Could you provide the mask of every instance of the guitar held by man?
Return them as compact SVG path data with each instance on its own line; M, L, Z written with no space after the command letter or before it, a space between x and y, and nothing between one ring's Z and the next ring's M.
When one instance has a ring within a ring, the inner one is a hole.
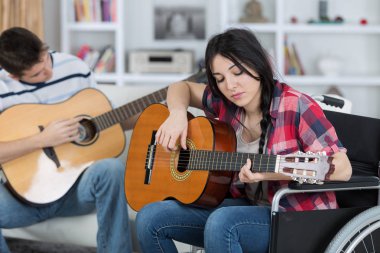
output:
M45 105L41 104L24 104L16 105L5 110L0 117L0 141L11 141L35 134L43 130L49 123L62 118L80 118L79 139L53 147L48 147L35 151L1 164L1 168L6 178L6 183L16 195L27 202L35 204L44 204L52 202L62 197L73 185L85 169L97 160L109 157L115 157L123 152L125 145L125 135L120 123L141 112L149 104L165 100L167 87L115 109L114 110L106 96L98 90L88 87L61 103Z

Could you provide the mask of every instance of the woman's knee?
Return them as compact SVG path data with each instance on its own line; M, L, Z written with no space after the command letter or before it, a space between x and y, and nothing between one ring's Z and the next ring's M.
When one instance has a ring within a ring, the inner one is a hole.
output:
M160 202L156 202L149 204L145 206L137 213L136 220L136 225L138 229L141 228L141 230L145 230L151 225L155 224L155 222L160 220L160 218L162 215L162 208L163 204L160 200Z
M208 217L205 228L205 234L214 234L214 231L220 231L226 229L227 224L225 223L228 221L232 220L233 217L229 217L230 215L234 216L236 215L232 212L231 214L231 207L225 208L227 207L221 207L212 212L210 216Z
M170 222L173 216L179 212L178 205L175 201L167 200L165 201L154 202L145 206L137 213L136 220L137 233L141 235L147 232L150 234L157 234L161 228L167 226Z
M137 213L136 218L135 224L136 224L137 235L138 239L143 241L145 237L155 233L155 227L156 223L160 220L161 202L154 202L156 203L152 203L145 206Z

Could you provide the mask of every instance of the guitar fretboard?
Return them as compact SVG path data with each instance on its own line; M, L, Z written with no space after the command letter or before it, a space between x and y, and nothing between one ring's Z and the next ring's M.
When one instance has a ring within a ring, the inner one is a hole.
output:
M187 159L188 161L187 169L194 170L200 170L223 171L240 171L241 167L245 164L248 158L251 159L252 163L251 170L254 172L275 172L277 156L274 155L258 154L243 153L231 152L213 151L203 150L191 150L187 151L181 151L180 161L183 159L185 163Z
M146 107L154 103L158 103L166 100L167 87L140 98L120 107L98 116L93 119L98 131L101 131L117 123L119 123L137 114L142 112Z

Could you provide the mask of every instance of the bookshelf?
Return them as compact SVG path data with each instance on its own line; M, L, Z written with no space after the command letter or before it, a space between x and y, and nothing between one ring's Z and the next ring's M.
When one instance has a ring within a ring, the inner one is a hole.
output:
M340 24L308 24L309 19L318 20L318 0L260 0L263 16L270 20L265 23L242 23L238 21L244 14L244 8L248 0L221 0L220 12L221 10L220 20L221 30L233 27L243 27L253 30L269 53L271 55L280 79L306 93L323 93L331 86L338 87L341 92L353 102L353 113L376 117L380 117L380 103L376 102L380 92L380 62L377 58L380 54L380 18L378 14L380 10L380 1L376 0L328 0L328 15L333 19L339 16L344 18L344 22ZM305 71L305 75L288 75L285 69L286 62L284 46L285 40L295 45L302 65ZM322 69L318 65L323 58L332 58L338 62L340 67L334 75L328 74L322 74ZM361 25L359 21L365 17L369 24ZM291 17L296 17L297 23L291 23ZM369 99L364 99L367 95Z
M75 15L74 4L75 0L61 0L61 43L62 51L71 54L76 54L82 45L87 44L91 45L91 47L97 50L100 50L109 44L113 46L115 53L115 67L113 72L109 73L99 73L95 74L95 77L98 82L114 83L117 85L122 85L125 66L124 65L124 57L122 52L124 51L124 39L122 19L123 0L112 0L117 7L114 16L114 20L106 21L100 21L99 18L93 18L89 20L81 21L76 21ZM101 3L101 0L94 1L87 1L87 3ZM108 38L100 42L98 37Z
M131 27L130 22L137 24L135 20L131 20L132 12L143 7L152 7L145 4L138 5L134 1L128 0L81 0L79 1L94 3L110 2L114 1L116 5L115 21L101 21L98 19L92 19L80 21L76 21L76 15L74 6L75 0L60 0L61 16L61 51L72 54L76 54L79 50L81 46L87 44L96 50L100 50L109 44L114 48L115 54L115 71L108 73L95 73L95 79L100 83L111 83L119 86L130 85L159 85L168 84L188 77L192 73L184 74L172 74L168 73L148 74L133 74L128 72L127 64L128 52L134 49L138 49L140 45L135 39L136 35L140 36L141 30ZM144 18L145 12L137 16L137 18ZM153 47L166 48L159 43ZM147 47L143 41L141 46Z

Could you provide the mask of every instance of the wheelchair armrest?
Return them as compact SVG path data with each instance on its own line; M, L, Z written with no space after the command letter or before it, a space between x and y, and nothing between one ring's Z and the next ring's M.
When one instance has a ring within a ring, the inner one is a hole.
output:
M348 181L326 181L323 185L309 184L301 184L295 181L290 181L287 188L282 188L276 192L273 198L272 205L272 212L277 212L279 209L279 203L281 198L287 194L291 194L305 192L315 192L338 191L348 190L371 189L380 189L380 181L378 177L372 176L354 176Z
M374 176L352 176L350 180L348 181L327 181L323 183L325 184L320 185L314 184L310 184L304 183L302 184L296 181L293 181L289 182L288 186L290 189L301 190L314 190L312 189L318 190L327 189L332 190L336 189L359 188L365 187L378 186L380 182L379 178Z

